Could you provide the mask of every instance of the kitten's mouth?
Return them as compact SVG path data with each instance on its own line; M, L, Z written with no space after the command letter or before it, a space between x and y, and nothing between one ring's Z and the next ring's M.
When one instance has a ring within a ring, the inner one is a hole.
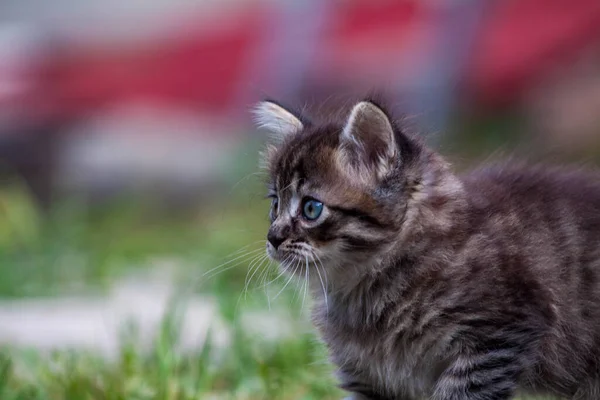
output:
M325 296L329 286L328 282L329 280L327 270L316 249L307 243L291 243L290 245L277 248L267 243L267 253L270 258L278 262L282 273L291 276L295 276L308 283L317 282L321 287Z
M274 248L273 246L267 245L267 253L269 257L273 260L278 262L283 268L291 264L298 263L305 260L305 256L294 251L279 250Z
M276 249L268 243L267 248L267 253L270 258L278 262L282 270L291 274L299 274L304 276L306 269L312 269L317 263L317 256L313 253L307 250L298 247L283 249Z
M272 259L276 261L281 262L280 255L281 252L274 248L271 244L272 243L267 242L266 248L266 252L268 256Z

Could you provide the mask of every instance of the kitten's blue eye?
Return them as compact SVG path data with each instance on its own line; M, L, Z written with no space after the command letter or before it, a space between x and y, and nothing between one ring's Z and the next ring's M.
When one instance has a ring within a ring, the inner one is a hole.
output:
M277 212L278 208L278 198L276 197L272 197L271 202L271 209L273 212Z
M317 200L309 199L304 201L303 208L303 216L309 220L316 220L321 214L323 210L323 204Z

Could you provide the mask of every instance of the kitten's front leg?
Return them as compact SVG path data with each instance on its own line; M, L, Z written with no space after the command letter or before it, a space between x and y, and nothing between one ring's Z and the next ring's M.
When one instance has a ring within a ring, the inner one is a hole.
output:
M461 355L445 370L437 382L432 400L509 400L514 398L518 378L521 372L521 367L518 360L518 352L512 348L502 348L469 355Z

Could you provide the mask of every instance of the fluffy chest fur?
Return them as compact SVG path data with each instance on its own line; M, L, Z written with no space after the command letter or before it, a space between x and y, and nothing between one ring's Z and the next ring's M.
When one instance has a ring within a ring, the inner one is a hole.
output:
M345 389L363 394L370 398L406 398L411 399L426 398L432 395L436 382L448 363L447 352L452 339L451 330L442 328L444 320L436 301L449 301L447 293L442 293L440 285L430 282L430 278L414 278L423 280L423 285L402 284L401 279L403 265L398 265L392 273L381 274L377 279L364 282L345 296L330 296L326 304L321 293L314 291L319 300L313 311L313 320L330 351L331 359L339 368L340 378Z
M430 343L425 347L419 338L411 341L405 339L412 335L407 331L397 336L393 333L387 334L367 329L348 329L348 325L325 322L319 329L323 338L329 347L332 362L339 366L339 378L343 383L342 388L374 398L374 393L395 398L401 396L409 398L425 398L430 396L438 376L444 366L440 356L443 346L436 343Z

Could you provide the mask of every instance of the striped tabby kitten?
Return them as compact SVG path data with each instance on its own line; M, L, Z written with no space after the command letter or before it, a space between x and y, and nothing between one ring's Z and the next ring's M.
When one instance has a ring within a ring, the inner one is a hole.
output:
M269 192L272 202L267 251L289 273L308 278L314 300L313 319L339 370L340 385L355 399L505 400L514 398L517 392L577 400L600 400L600 175L568 170L508 166L482 169L459 177L440 156L403 131L383 106L367 99L355 105L340 122L319 123L273 102L261 102L256 109L257 122L275 137L263 156L270 177Z

